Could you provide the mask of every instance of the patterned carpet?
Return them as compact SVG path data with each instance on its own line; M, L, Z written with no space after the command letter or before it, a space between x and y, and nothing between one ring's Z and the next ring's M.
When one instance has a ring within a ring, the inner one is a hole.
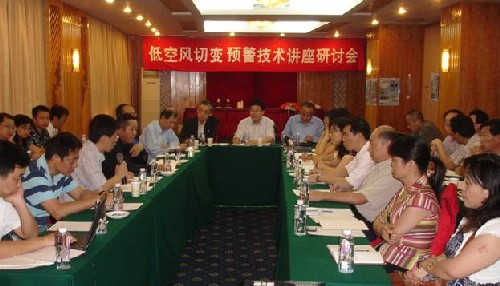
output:
M174 286L195 285L243 285L244 280L253 280L268 281L274 279L277 255L276 240L276 222L277 212L276 208L217 208L214 212L213 223L200 231L191 242L187 243L184 253L181 255L180 268L173 283Z

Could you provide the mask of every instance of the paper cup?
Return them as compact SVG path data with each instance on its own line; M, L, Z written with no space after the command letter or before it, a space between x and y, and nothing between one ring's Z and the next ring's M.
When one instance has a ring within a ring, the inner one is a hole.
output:
M140 195L140 182L138 180L135 180L131 181L131 196L134 197L139 197Z
M257 138L257 144L260 148L262 145L262 138L258 137L260 138Z
M213 144L213 138L208 138L207 141L209 143L207 143L210 148Z
M197 149L198 149L199 145L199 140L195 140L194 143L194 148Z

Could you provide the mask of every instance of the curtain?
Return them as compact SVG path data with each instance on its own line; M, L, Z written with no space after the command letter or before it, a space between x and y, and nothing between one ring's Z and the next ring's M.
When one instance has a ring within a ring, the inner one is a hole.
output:
M89 18L89 37L90 79L91 115L93 116L102 113L114 116L114 110L116 106L122 103L131 103L131 57L131 50L129 40L125 34L93 18Z
M44 1L22 0L0 0L0 112L7 112L13 115L20 113L31 115L31 108L38 104L46 104L46 69L44 35Z

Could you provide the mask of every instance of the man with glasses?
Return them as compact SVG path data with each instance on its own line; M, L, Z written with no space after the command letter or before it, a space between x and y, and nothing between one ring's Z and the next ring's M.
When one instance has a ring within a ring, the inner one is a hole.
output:
M76 183L70 175L78 164L80 150L82 146L79 140L73 135L67 132L63 132L50 139L46 144L45 152L40 158L31 161L22 178L22 184L25 190L24 193L29 210L35 218L37 223L39 232L45 231L51 223L50 216L57 220L59 220L70 214L78 212L91 208L100 196L99 192L94 192L84 189ZM75 201L62 203L57 199L64 194L69 194Z
M84 143L82 148L79 153L78 164L72 175L73 179L81 186L89 190L94 190L98 189L107 190L111 189L116 183L122 183L122 178L134 175L128 174L126 162L124 161L114 167L114 176L107 180L102 170L102 163L105 159L104 153L109 152L113 149L118 139L117 130L118 126L116 120L108 115L101 114L96 116L90 121L89 135L89 139Z
M219 120L212 116L212 104L207 100L203 100L197 107L197 117L193 118L186 119L183 124L182 129L179 135L180 142L185 142L192 136L200 138L202 133L204 136L204 138L215 138L217 134L217 130L219 122Z
M0 112L0 140L5 140L10 141L15 133L15 126L13 118L11 115L2 112L1 114Z

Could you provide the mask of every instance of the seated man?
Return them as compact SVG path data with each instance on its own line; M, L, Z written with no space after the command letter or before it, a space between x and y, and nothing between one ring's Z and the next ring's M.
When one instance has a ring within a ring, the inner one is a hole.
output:
M495 154L500 155L500 119L491 119L481 124L480 135L480 147L482 152Z
M318 117L314 116L315 108L313 102L305 102L301 104L300 115L295 115L290 117L286 124L284 129L285 139L286 140L290 138L294 139L297 137L300 142L317 142L321 135L323 131L324 127L323 123Z
M30 133L30 137L32 144L31 148L32 154L32 159L37 159L43 154L45 145L50 137L47 128L49 124L49 108L43 105L39 105L32 108L33 124Z
M451 129L451 123L450 123L452 118L458 115L462 115L464 114L460 111L456 109L449 109L451 110L447 110L444 114L444 129L446 133L446 136L443 141L443 145L445 153L449 156L457 150L464 147L460 144L455 140L452 138L453 133ZM434 155L436 154L431 154Z
M250 145L256 145L258 142L258 138L262 138L262 143L273 143L275 138L274 125L274 121L263 115L265 112L265 106L263 102L257 99L250 102L250 108L249 112L250 116L240 121L237 128L236 132L233 138L233 144L238 144L244 139L245 133L249 136L248 140Z
M66 122L69 115L69 110L65 107L61 105L55 105L51 106L49 113L49 123L47 129L48 132L50 137L53 137L58 134L58 133Z
M431 144L431 149L438 153L439 157L448 170L458 171L457 167L460 166L465 158L470 156L473 149L480 147L480 141L479 136L475 132L473 122L471 118L465 115L457 115L450 120L453 139L463 146L450 155L447 155L444 149L443 142L439 139L434 139Z
M30 150L31 145L30 138L30 130L32 122L31 118L25 115L19 114L14 117L14 121L16 128L16 133L13 139L13 142L25 152L31 151Z
M430 146L432 140L437 139L443 140L443 136L440 130L435 126L433 122L424 119L423 115L420 111L413 109L408 112L405 117L406 121L407 127L411 132L411 135L420 138Z
M310 201L335 201L353 204L359 212L368 222L372 222L377 216L387 205L395 194L401 189L402 183L393 177L391 171L391 157L388 152L388 148L397 135L392 127L384 125L375 129L370 136L370 145L369 150L370 156L375 164L373 169L363 181L361 185L358 189L349 189L348 191L338 192L334 190L328 193L316 191L310 191Z
M8 141L13 140L13 137L15 133L15 124L12 116L6 113L1 112L3 113L0 113L0 140L6 140Z
M179 139L176 135L173 129L176 123L177 115L175 111L164 109L160 114L159 120L155 120L149 123L143 130L141 140L148 154L148 160L154 159L159 155L163 153L170 148L175 148L179 147Z
M480 109L475 109L470 112L469 112L468 116L472 119L476 133L478 134L480 133L481 125L485 122L489 120L489 117L487 113Z
M356 152L357 153L353 160L348 163L345 167L340 166L332 170L320 171L316 174L312 174L308 177L311 182L318 182L322 181L331 185L335 189L355 189L359 188L362 182L371 171L374 163L370 156L369 150L370 142L368 141L370 137L370 125L363 119L358 117L349 118L349 122L344 128L342 141L347 150Z
M102 171L106 178L109 179L113 177L115 171L115 167L120 163L117 159L124 160L127 164L127 170L138 176L140 168L147 168L147 153L144 149L136 156L131 150L134 145L134 141L137 134L138 123L136 118L130 114L124 113L118 117L117 121L118 127L117 131L118 135L118 140L113 149L109 152L104 153L105 159L102 163ZM118 158L116 154L121 154L122 158Z
M29 167L24 174L22 178L22 183L25 190L24 194L30 211L36 219L40 233L48 228L50 223L49 215L58 221L67 215L91 208L100 197L100 193L85 190L76 183L70 175L78 164L81 145L80 141L73 135L67 132L63 132L48 140L46 147L45 154L36 160L32 160ZM59 196L68 193L75 201L62 203L58 201Z
M218 119L212 116L212 104L207 100L203 100L198 106L196 111L198 117L186 119L183 124L182 129L179 135L180 142L186 142L192 135L196 138L200 138L202 133L203 133L205 139L210 138L216 138L219 121Z
M20 178L29 162L27 154L22 151L12 143L7 141L0 141L0 239L0 259L14 256L33 251L46 246L53 246L55 241L53 235L42 237L38 237L37 225L26 204ZM12 241L12 233L22 240Z
M107 115L101 114L94 117L90 122L89 135L89 140L86 141L80 151L78 161L78 165L71 175L78 185L88 190L109 190L117 183L121 183L123 178L128 176L126 161L115 166L113 177L107 180L103 173L102 166L102 162L105 160L104 153L109 152L113 149L118 139L117 130L117 124L115 119Z
M120 115L127 113L135 117L137 117L137 114L134 107L128 104L121 104L116 107L115 112L115 113L117 119Z

